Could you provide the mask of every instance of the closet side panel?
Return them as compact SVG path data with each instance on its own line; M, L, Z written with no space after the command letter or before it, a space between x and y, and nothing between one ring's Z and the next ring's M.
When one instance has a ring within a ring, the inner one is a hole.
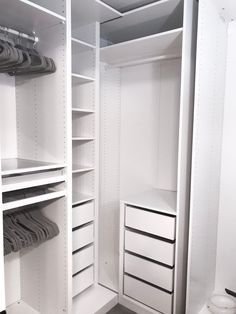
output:
M217 292L223 293L225 288L226 288L236 291L236 273L235 269L236 261L236 251L235 247L236 231L236 195L235 191L236 183L236 149L234 142L236 131L236 108L235 104L236 94L235 84L236 70L236 45L235 41L236 31L236 22L229 23L228 36L227 72L226 81L226 90L224 112L224 123L223 136L222 155L221 178L220 203L218 231L217 252L216 279L216 286L215 288Z
M3 221L2 202L2 186L1 177L0 180L0 292L1 290L0 299L0 311L1 311L5 310L6 306L5 301L5 288L4 281L5 283L4 272L4 257L3 238ZM0 165L0 173L1 171L1 163ZM0 148L0 154L1 152L1 146Z
M9 76L5 74L0 74L0 93L1 97L0 114L0 132L1 154L1 159L8 158L17 158L17 140L16 117L16 112L15 89L15 78Z
M133 194L137 194L146 190L154 188L176 191L177 179L177 162L178 140L179 116L180 82L180 75L181 61L178 59L123 68L121 79L121 149L121 199Z
M188 266L188 278L187 305L186 312L193 314L198 313L201 309L214 288L215 274L217 230L218 218L219 196L221 157L222 123L224 100L224 93L225 71L227 36L227 26L220 17L213 1L205 0L201 0L199 4L198 36L197 47L197 55L195 97L193 145L192 170L190 211L189 251Z
M99 270L98 279L99 283L115 291L118 291L119 253L119 218L120 182L120 70L115 68L110 68L105 65L101 70L101 94L100 117L100 181L99 194L100 196L99 203Z

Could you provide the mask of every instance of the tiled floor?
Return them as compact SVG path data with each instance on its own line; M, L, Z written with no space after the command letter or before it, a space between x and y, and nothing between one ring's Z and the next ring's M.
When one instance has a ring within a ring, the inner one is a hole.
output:
M135 312L131 311L128 309L118 304L118 305L108 312L107 314L135 314Z

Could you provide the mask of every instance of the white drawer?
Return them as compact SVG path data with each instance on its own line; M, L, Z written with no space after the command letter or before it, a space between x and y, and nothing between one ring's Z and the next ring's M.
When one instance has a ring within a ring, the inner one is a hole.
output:
M172 217L156 213L151 212L144 210L128 206L126 206L126 213L125 222L126 226L149 233L154 235L172 240L176 239L175 238L175 217Z
M124 276L124 294L150 307L156 310L166 314L171 314L172 312L172 304L173 294L169 294L140 281L125 275Z
M160 265L143 259L127 253L125 253L125 272L146 281L157 286L158 286L171 292L173 291L173 282L174 270Z
M94 270L93 266L90 267L81 272L77 275L73 277L73 297L84 291L86 289L93 284L94 276Z
M175 244L164 241L157 239L144 235L134 232L125 229L125 250L133 252L145 257L152 259L170 266L174 266L174 261L175 253L174 255L175 248Z
M93 219L94 221L94 202L89 202L84 204L73 208L72 211L73 216L72 227L74 228L82 225L92 221Z
M89 246L91 247L87 247L78 252L74 254L73 255L73 274L74 274L80 271L93 264L94 260L94 246Z
M85 226L73 231L73 251L75 251L93 242L94 238L94 228L93 224L91 224L86 226Z

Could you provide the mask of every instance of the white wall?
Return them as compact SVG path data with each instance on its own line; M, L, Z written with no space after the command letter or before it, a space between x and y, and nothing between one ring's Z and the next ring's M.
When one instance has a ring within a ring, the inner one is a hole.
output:
M235 142L236 134L236 89L235 85L236 69L236 44L235 40L236 36L236 22L229 23L228 36L227 71L226 82L226 89L224 111L224 122L223 137L222 156L221 177L220 198L219 221L218 229L217 252L216 279L216 291L221 292L226 288L236 291L236 146Z

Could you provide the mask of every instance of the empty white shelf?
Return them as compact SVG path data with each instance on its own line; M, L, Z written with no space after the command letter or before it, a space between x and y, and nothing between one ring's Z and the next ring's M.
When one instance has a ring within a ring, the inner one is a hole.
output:
M1 0L0 25L16 29L26 33L36 31L37 35L37 31L48 28L63 21L65 21L65 17L58 14L27 0Z
M10 314L39 314L39 312L33 309L33 308L23 301L18 301L20 302L16 302L7 307L7 313Z
M96 138L92 137L72 137L72 140L75 141L92 141Z
M182 44L182 28L173 30L141 38L113 45L107 47L101 48L101 61L105 62L109 64L118 66L123 63L161 56L181 56Z
M45 171L55 169L61 169L65 167L65 164L60 164L50 163L39 161L25 159L15 158L11 158L9 159L2 159L1 162L2 169L1 174L3 176L18 174L21 174L30 172Z
M177 200L177 193L173 191L162 190L158 189L152 189L126 198L121 201L123 201L127 204L138 207L149 209L154 211L161 212L173 215L177 214L176 206Z
M87 114L94 113L95 111L91 109L76 108L74 106L72 109L72 112L76 113Z
M74 314L81 313L85 314L98 313L106 313L110 311L118 302L118 295L114 292L110 290L99 285L95 286L93 286L89 288L82 293L78 296L73 298L73 306L72 313Z
M29 205L39 203L46 201L51 200L58 198L64 197L65 195L65 191L54 191L52 190L47 193L48 194L44 194L37 196L31 197L6 203L5 203L2 205L3 209L3 211L11 209Z
M80 193L73 192L72 199L72 205L78 205L84 202L89 201L94 199L94 196L84 194Z
M74 73L72 73L72 83L75 84L83 84L91 82L94 82L95 80L94 78L78 74Z
M169 19L171 14L175 12L177 7L182 0L161 0L124 13L122 17L101 25L101 32L102 38L108 38L111 42L116 43L133 38L141 37L138 35L141 33L147 33L151 31L155 32L164 31L163 27ZM174 17L174 24L178 27L182 27L182 18L180 13Z
M102 22L110 20L122 16L122 14L108 5L107 5L103 2L99 0L72 0L72 29L76 29L84 25L87 25L96 22L96 21L102 23ZM86 14L83 13L86 12Z
M95 46L81 40L74 38L72 38L72 54L75 50L78 53L89 50L94 50L96 47Z
M79 165L73 164L72 169L72 173L76 174L77 173L92 171L94 170L94 167L89 166Z

